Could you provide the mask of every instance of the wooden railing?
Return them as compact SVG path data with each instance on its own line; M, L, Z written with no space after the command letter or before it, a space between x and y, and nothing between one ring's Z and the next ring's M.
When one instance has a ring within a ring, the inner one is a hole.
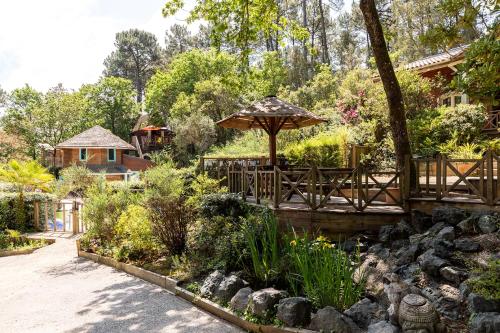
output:
M493 111L489 112L487 121L486 122L484 128L486 130L496 130L500 128L500 111L494 110L496 111Z
M462 199L489 205L496 205L500 200L500 190L498 180L500 177L500 170L498 167L500 158L494 151L487 151L482 158L474 159L451 159L443 155L439 155L435 158L422 158L412 159L416 169L416 185L409 195L415 198L427 197L441 200L445 199L458 200Z
M367 207L378 206L404 206L401 178L403 174L401 171L383 172L373 172L359 168L352 169L342 168L319 168L314 166L309 168L292 168L284 169L277 167L271 169L264 167L244 168L240 170L228 169L227 174L227 181L230 192L240 194L244 200L253 199L259 205L263 200L270 203L276 208L287 204L302 205L310 209L315 210L329 206L350 206L359 211L364 211Z

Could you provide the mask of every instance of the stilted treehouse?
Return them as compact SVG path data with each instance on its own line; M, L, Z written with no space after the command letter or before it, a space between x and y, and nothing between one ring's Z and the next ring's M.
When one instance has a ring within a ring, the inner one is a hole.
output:
M141 158L149 159L150 153L160 151L164 148L172 143L172 140L175 135L169 126L155 126L149 124L149 115L142 115L138 120L131 133L131 140L132 144L136 149L138 156Z

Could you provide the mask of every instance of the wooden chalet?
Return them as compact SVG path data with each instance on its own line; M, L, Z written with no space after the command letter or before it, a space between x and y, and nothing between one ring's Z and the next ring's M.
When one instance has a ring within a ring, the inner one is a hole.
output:
M56 151L56 167L65 168L74 165L84 165L95 173L104 174L108 180L127 180L130 175L135 171L141 171L146 169L152 165L150 161L128 155L128 152L135 151L135 147L115 135L110 131L99 126L95 126L59 144L55 147Z
M464 58L468 45L450 49L445 52L426 57L410 63L404 66L405 69L418 72L423 77L431 79L441 78L448 85L453 79L457 71L457 65L464 63ZM454 90L444 91L437 89L432 92L436 99L436 104L440 105L453 106L460 104L469 104L475 102L465 92L453 91ZM489 118L484 127L484 131L493 134L497 134L500 127L500 106L496 106L486 105L489 114Z

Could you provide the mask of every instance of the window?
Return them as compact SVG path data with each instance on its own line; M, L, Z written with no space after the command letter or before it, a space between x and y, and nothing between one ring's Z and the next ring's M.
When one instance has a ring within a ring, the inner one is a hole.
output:
M454 97L455 105L461 104L462 100L462 96L456 96Z
M444 99L443 100L442 105L447 106L451 106L451 99L452 98L448 97Z
M112 148L113 149L108 149L108 162L115 162L116 160L116 149Z
M87 149L85 148L80 148L79 153L79 157L80 161L86 161L87 159Z

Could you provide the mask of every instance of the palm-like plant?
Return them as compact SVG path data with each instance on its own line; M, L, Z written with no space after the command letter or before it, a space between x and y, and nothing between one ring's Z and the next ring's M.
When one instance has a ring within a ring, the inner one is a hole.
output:
M30 190L39 189L43 191L49 191L49 186L54 178L48 171L48 170L35 161L21 162L14 160L12 160L0 167L0 181L11 183L16 186L18 194L18 200L16 212L16 222L18 227L22 228L25 220L24 195L24 190Z

